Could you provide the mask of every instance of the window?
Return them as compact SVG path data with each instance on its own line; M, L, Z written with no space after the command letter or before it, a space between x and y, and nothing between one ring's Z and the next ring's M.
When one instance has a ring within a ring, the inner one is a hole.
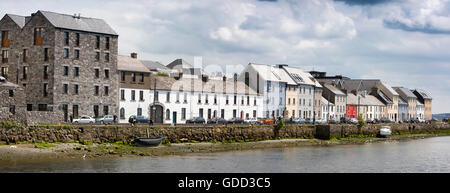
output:
M99 86L94 86L94 95L97 96L99 95Z
M23 62L28 62L28 49L23 49Z
M109 53L105 53L104 57L105 61L105 62L109 62Z
M104 95L107 96L109 95L109 87L108 86L104 86Z
M9 90L9 97L14 97L14 91L13 90Z
M201 101L201 94L198 94L198 102L200 105Z
M125 90L121 90L121 94L120 97L121 95L121 100L125 100Z
M2 44L1 42L1 47L9 47L10 45L10 41L8 35L8 31L2 31L1 34Z
M2 50L2 63L8 63L8 59L9 51L7 50Z
M14 116L15 112L15 105L10 105L10 107L9 112L13 114Z
M233 118L236 118L237 114L237 110L235 108L233 111Z
M27 111L32 111L32 109L33 105L31 104L27 104Z
M230 104L229 103L229 97L230 96L226 95L226 105Z
M109 106L108 105L104 105L103 108L103 114L104 116L109 114Z
M75 42L75 46L78 47L80 46L80 34L78 33L76 33Z
M100 49L100 36L96 36L96 49Z
M65 58L69 58L69 49L67 48L65 48L63 54L64 59Z
M96 52L95 59L96 61L100 61L100 52Z
M225 116L225 109L221 109L221 118L224 118Z
M241 105L244 105L244 96L241 96Z
M105 40L105 49L109 50L110 46L110 37L106 37Z
M255 110L253 110L253 118L256 118L257 116L257 111Z
M182 108L181 111L181 119L184 120L186 119L186 108Z
M48 94L47 89L48 85L49 84L45 83L43 85L43 95L44 97L48 96Z
M176 103L179 103L179 97L180 93L177 92L176 97Z
M63 69L64 72L63 73L64 76L68 76L69 72L69 67L68 66L64 66Z
M122 108L120 110L120 119L125 119L125 110L126 109Z
M80 51L78 50L74 50L74 55L75 59L79 59L80 55Z
M214 95L214 104L217 104L217 97L218 96Z
M38 111L47 111L47 104L38 104Z
M142 116L142 108L137 108L137 116Z
M144 92L142 91L140 91L140 101L144 101Z
M131 90L131 100L134 101L135 101L135 90Z
M25 81L27 78L28 70L28 66L23 66L23 77L22 77Z
M109 69L105 69L104 71L105 75L105 79L109 79Z
M64 32L64 45L69 46L69 32Z
M205 99L205 104L209 104L208 98L208 94L206 94Z
M78 94L79 86L80 85L74 84L74 94Z
M238 104L237 103L237 97L238 96L234 95L234 105Z
M203 108L200 108L199 111L199 117L202 117L203 119Z
M8 67L1 67L1 76L7 78L8 76Z
M77 77L79 76L79 67L74 67L74 76Z
M157 90L155 93L155 97L154 99L157 103L159 100L159 93Z
M63 94L68 94L68 84L63 84Z
M136 77L134 72L132 72L131 75L132 82L136 82Z
M187 103L187 93L184 93L184 103Z
M42 28L35 28L34 31L34 45L42 45L43 41L44 33L44 29Z
M168 109L166 109L166 120L170 120L170 110Z
M247 96L247 105L250 105L250 98L251 97Z
M293 103L295 106L295 98L293 98Z
M267 81L267 92L270 92L271 90L271 82L269 81Z
M44 48L44 61L48 61L49 59L49 48Z
M144 74L142 73L140 73L140 78L139 80L142 84L144 81Z
M95 118L97 118L99 114L99 106L97 105L93 105L94 117Z
M121 75L120 78L123 83L125 80L125 72L121 71Z
M99 69L97 68L94 69L95 78L99 78Z
M258 105L257 104L256 97L254 97L254 106Z

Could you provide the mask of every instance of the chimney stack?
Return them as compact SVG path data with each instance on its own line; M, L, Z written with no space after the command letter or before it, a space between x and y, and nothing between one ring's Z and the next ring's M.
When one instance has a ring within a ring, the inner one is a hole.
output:
M131 58L137 59L137 53L133 53L135 52L131 53Z

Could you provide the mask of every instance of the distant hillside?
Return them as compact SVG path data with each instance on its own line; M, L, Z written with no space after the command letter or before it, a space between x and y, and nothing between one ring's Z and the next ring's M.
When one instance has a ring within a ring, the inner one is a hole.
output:
M450 113L443 113L439 114L432 114L432 118L434 118L440 120L444 119L445 118L449 118L450 117Z

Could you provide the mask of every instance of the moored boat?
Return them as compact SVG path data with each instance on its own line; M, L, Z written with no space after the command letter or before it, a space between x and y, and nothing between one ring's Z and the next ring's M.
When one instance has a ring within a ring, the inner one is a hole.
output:
M382 126L378 133L379 136L382 137L386 137L392 134L392 132L390 126Z
M163 139L163 137L158 137L160 138L138 138L134 140L136 146L141 147L153 147L158 146L162 143Z

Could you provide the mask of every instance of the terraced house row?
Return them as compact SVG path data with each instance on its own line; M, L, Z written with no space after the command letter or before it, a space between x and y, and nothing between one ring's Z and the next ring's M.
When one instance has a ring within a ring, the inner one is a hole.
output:
M419 89L410 89L403 87L392 87L382 80L353 79L341 76L327 76L325 72L305 72L301 68L283 64L263 64L249 63L243 71L231 77L218 73L210 75L200 67L192 65L182 59L177 59L166 65L155 61L138 59L137 53L118 56L118 35L104 20L44 11L38 11L30 16L22 16L7 14L0 20L1 42L1 89L13 94L4 95L10 102L1 104L0 119L15 118L28 123L51 122L67 122L82 115L101 117L105 115L115 115L119 123L126 123L131 115L146 116L158 124L184 123L189 119L196 117L203 117L207 120L217 117L228 119L239 117L243 119L257 118L274 119L279 117L300 118L320 121L339 120L345 117L354 118L361 114L365 120L388 118L395 122L416 119L431 119L432 105L432 98L426 91Z

